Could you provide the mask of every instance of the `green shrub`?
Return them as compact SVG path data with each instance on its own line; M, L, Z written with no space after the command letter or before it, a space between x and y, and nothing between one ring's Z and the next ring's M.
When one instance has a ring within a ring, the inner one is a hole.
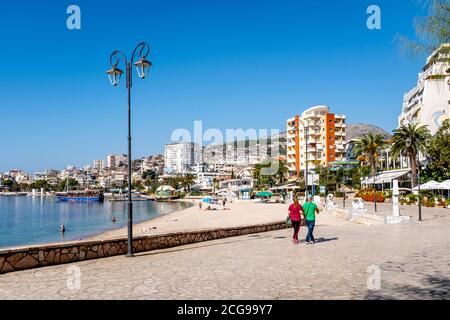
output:
M445 204L446 207L450 206L450 198L448 199L446 199Z
M428 199L425 203L425 206L428 207L433 207L435 206L435 202L434 198L432 198Z
M344 197L344 193L339 191L336 191L335 193L335 197L343 198Z
M387 198L392 198L392 191L384 191L383 194L384 197Z
M415 204L417 201L417 197L416 195L411 193L412 194L409 194L405 196L407 204Z

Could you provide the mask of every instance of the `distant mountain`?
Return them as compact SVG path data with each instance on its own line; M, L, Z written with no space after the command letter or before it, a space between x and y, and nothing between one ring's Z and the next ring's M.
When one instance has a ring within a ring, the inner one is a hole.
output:
M386 138L390 138L391 136L390 134L383 129L379 127L373 125L367 124L357 123L355 124L348 124L346 130L346 140L350 140L361 136L368 133L378 134L382 135Z

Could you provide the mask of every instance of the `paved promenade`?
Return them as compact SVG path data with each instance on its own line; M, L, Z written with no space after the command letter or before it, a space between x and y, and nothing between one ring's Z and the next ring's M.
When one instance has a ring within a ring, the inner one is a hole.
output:
M143 253L133 258L115 257L23 271L0 275L0 299L231 299L450 299L450 210L424 210L424 222L405 225L381 225L369 226L348 222L326 214L320 214L315 237L320 241L314 245L294 245L290 242L292 230L284 230L219 240L158 251ZM302 226L301 237L305 236L306 229ZM79 270L80 278L74 277Z

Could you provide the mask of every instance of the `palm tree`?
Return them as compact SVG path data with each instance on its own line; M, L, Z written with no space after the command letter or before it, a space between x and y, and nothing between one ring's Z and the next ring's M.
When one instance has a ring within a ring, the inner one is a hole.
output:
M189 173L187 173L182 179L182 184L186 190L187 187L187 189L190 193L190 189L191 187L194 183L195 178L193 174Z
M354 154L358 156L358 159L366 161L370 164L372 176L375 177L376 171L377 163L381 150L386 146L386 142L383 136L379 134L368 133L355 140L356 142L354 149ZM376 210L376 193L375 182L374 184L374 198L375 212Z
M414 187L418 184L417 177L417 155L422 152L422 153L426 153L426 146L431 137L430 133L426 126L415 124L402 125L397 129L393 131L395 133L392 137L393 144L391 148L391 154L393 158L397 158L401 155L407 156L409 159L411 167L412 181L412 187Z
M278 162L278 170L276 175L277 177L277 183L280 185L286 181L286 177L289 172L289 167L288 169L286 160L277 160Z
M358 157L360 161L368 162L371 168L372 175L376 175L376 166L381 150L386 146L386 142L382 135L369 133L362 136L356 140L356 144L354 148L354 152Z

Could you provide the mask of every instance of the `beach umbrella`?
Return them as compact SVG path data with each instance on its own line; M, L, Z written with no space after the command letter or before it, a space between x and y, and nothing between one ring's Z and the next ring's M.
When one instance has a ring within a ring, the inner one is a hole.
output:
M440 186L441 184L437 182L432 180L433 181L429 181L421 185L420 184L420 189L423 190L436 190L440 189ZM417 186L412 189L414 190L418 190L418 186Z
M267 191L263 191L256 194L258 195L255 196L260 197L270 197L274 194L271 192Z
M435 181L429 181L427 186L429 190L439 190L441 188L441 184Z
M156 191L175 191L175 188L171 187L173 186L167 185L163 185L159 187L158 187Z
M206 197L204 198L203 198L201 202L206 203L211 203L212 200L211 197Z
M450 180L447 180L441 183L440 184L440 189L445 190L450 190Z
M447 190L447 198L449 198L450 192L450 180L447 180L441 183L440 184L440 189L443 190Z

